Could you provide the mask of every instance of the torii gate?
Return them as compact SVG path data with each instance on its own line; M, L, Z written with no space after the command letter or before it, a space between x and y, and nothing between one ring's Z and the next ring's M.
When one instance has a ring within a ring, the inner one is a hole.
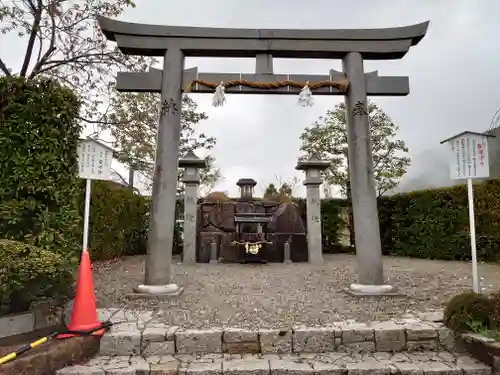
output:
M298 94L306 83L315 95L345 95L348 127L349 170L353 209L358 272L358 283L351 285L350 291L357 295L380 295L394 293L393 287L384 283L381 245L373 168L372 150L366 96L404 96L409 94L409 77L381 77L375 72L364 74L363 60L381 60L400 59L425 36L429 22L403 27L380 29L307 30L230 29L149 25L123 22L98 16L98 24L108 40L115 41L124 54L164 57L163 70L152 69L143 73L118 73L117 89L121 91L161 93L161 107L158 131L145 282L135 290L145 296L178 295L183 289L171 282L171 261L174 227L180 128L181 93L185 90L202 93L211 92L222 83L227 93L244 94ZM256 57L256 74L234 74L200 73L195 69L184 70L184 56L217 57ZM343 73L331 70L328 75L290 75L273 73L272 57L284 58L343 59Z

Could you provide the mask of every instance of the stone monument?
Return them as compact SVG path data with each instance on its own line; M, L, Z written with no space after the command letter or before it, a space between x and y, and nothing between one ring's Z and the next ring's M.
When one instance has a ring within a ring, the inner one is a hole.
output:
M328 168L332 164L328 161L322 161L315 157L312 157L308 160L299 161L296 167L297 170L303 170L306 174L306 178L304 182L306 189L307 228L307 238L309 257L309 263L320 265L323 263L322 246L321 215L320 185L322 184L321 171Z
M197 207L198 189L200 182L200 178L199 169L206 168L207 164L206 160L198 158L193 152L188 152L183 158L179 160L179 167L184 169L184 173L181 180L184 184L184 210L183 263L188 264L192 264L196 263L196 249L197 227Z
M156 162L152 196L151 224L148 239L145 284L138 287L138 291L155 295L178 294L179 287L171 283L171 261L175 215L175 207L180 130L181 95L183 90L194 92L216 92L220 98L223 93L296 94L303 91L310 91L318 95L345 95L348 124L349 171L353 208L358 267L358 282L350 287L355 295L392 293L392 286L384 284L383 268L367 106L367 96L404 96L409 94L409 77L380 77L377 72L364 73L364 60L389 60L400 59L425 36L429 22L409 26L383 29L303 30L232 29L150 25L129 23L98 17L99 26L108 40L116 42L119 49L126 54L163 57L163 69L137 73L118 73L117 89L121 91L156 92L161 93L161 106L156 149ZM240 74L198 73L197 69L184 70L184 56L228 57L256 57L256 74ZM273 74L273 57L286 58L343 59L343 72L332 70L326 75Z
M253 198L253 188L256 184L255 180L248 178L239 179L237 184L240 188L240 198L233 200L228 199L223 201L206 199L198 205L198 221L197 262L214 262L214 254L219 261L229 263L246 261L243 246L260 244L259 256L265 262L283 262L287 260L286 255L292 262L303 262L308 261L308 256L306 236L306 229L298 207L292 202L280 202ZM285 245L288 240L289 254L285 254Z

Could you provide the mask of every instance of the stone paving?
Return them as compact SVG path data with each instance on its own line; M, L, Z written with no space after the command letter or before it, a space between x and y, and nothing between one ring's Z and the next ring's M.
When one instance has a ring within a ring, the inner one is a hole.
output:
M101 340L100 354L83 365L68 367L57 372L57 375L221 375L324 375L401 374L484 375L493 373L491 368L473 359L456 347L452 333L440 323L442 313L437 311L390 321L365 323L346 321L323 327L298 326L280 329L259 329L251 330L231 327L204 329L189 329L167 325L160 319L161 311L149 311L114 309L98 309L99 318L117 323Z
M142 357L138 356L119 356L113 357L105 356L97 357L80 366L69 367L58 371L57 375L173 375L181 374L204 375L217 375L221 374L234 375L363 375L409 374L413 375L428 374L453 375L485 375L493 373L489 367L465 355L441 351L435 352L424 351L411 353L389 353L385 352L350 354L340 353L330 353L278 354L252 354L243 355L237 354L175 355Z
M232 327L203 329L189 329L168 325L162 320L157 318L162 312L112 309L99 309L99 318L117 323L101 340L100 351L101 355L141 355L145 356L202 353L265 353L340 352L389 352L431 350L454 350L454 335L438 321L442 319L442 313L434 312L406 318L381 322L371 322L367 323L352 321L337 322L323 327L309 327L301 325L278 329L258 329L252 330Z

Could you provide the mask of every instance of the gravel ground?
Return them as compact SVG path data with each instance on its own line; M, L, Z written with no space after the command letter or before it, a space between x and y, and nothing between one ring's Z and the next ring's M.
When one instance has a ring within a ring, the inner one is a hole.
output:
M162 302L144 301L129 301L125 296L137 285L144 282L144 256L124 258L118 261L95 263L94 279L98 307L118 307L144 309L161 309L161 314L169 324L197 328L228 326L252 328L263 327L287 327L294 324L305 324L309 326L318 326L345 319L354 319L358 321L383 320L409 313L424 312L441 308L446 301L455 294L470 289L471 281L470 262L435 261L388 257L384 257L385 273L389 282L404 293L404 297L358 298L347 295L342 291L351 283L356 281L356 263L354 255L326 255L324 266L314 266L306 263L254 265L228 264L184 266L175 261L173 267L174 282L184 288L184 293L176 299ZM500 277L500 264L479 264L483 286L489 289L498 288Z

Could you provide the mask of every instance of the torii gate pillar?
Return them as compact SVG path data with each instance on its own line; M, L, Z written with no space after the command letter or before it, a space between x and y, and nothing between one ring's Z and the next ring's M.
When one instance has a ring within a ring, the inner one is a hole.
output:
M177 171L181 129L181 112L182 94L181 90L185 57L183 52L177 48L170 48L164 53L163 71L161 83L161 103L157 139L155 164L152 193L152 205L148 238L148 248L145 271L145 283L136 287L135 292L146 296L177 296L184 290L171 280L171 270L175 215L178 175Z
M349 90L346 96L346 110L348 145L349 173L355 232L356 249L358 272L358 284L351 284L351 293L356 294L387 294L393 290L393 286L384 284L381 243L376 195L370 128L367 106L367 100L366 83L364 77L363 57L357 52L351 52L343 58L343 70L349 81Z

